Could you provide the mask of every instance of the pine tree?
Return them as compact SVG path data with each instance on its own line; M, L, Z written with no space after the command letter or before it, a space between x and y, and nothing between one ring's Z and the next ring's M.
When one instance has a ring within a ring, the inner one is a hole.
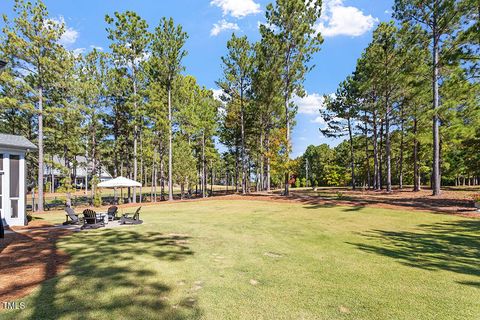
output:
M171 96L173 83L178 75L183 69L182 63L182 59L186 56L187 52L183 48L188 37L180 25L175 26L173 19L169 19L163 18L154 31L152 45L152 56L157 62L158 71L159 75L158 81L164 84L168 93L168 119L169 123L168 170L169 194L169 200L173 200L172 165L172 141L173 137L172 126L172 98Z
M38 129L38 205L38 211L44 211L44 130L43 126L45 111L45 91L54 86L63 65L60 60L62 56L60 52L64 49L57 43L64 32L64 25L48 18L48 12L46 6L39 0L35 4L22 0L16 0L13 8L14 18L10 21L5 14L3 17L5 24L3 29L2 48L3 53L10 63L14 76L22 79L23 92L27 95L28 99L25 103L29 104L32 110L34 105Z
M130 100L133 105L133 120L134 124L133 137L133 163L133 179L137 181L138 169L138 142L140 131L139 125L142 121L142 115L138 105L141 100L138 95L140 63L145 57L148 44L150 40L150 35L147 31L148 27L148 23L134 12L127 11L123 13L115 12L113 17L106 15L105 20L109 26L107 29L108 35L108 39L112 41L110 45L115 59L117 63L129 69L133 90ZM133 187L133 202L136 203L136 196L137 188Z
M259 142L258 150L260 157L260 184L262 190L270 191L270 185L271 157L267 156L271 152L270 138L272 130L280 126L283 117L282 98L282 94L281 89L282 85L281 72L281 57L275 54L274 44L275 42L275 37L272 31L262 24L260 27L261 39L255 46L255 60L254 71L252 79L252 99L257 123L255 125L259 132L255 142Z
M247 103L248 96L251 85L251 80L253 68L253 52L252 47L246 36L238 38L233 33L231 38L227 43L228 54L222 58L223 66L223 78L216 83L224 91L230 102L239 104L239 119L238 119L240 130L240 155L242 178L242 193L247 194L247 179L249 179L247 172L246 145L245 127Z
M275 48L276 54L282 57L282 73L281 71L283 103L285 110L285 129L286 151L287 159L290 152L290 138L291 124L295 114L291 100L294 95L302 97L304 95L303 84L306 75L312 67L308 65L314 53L318 51L323 40L320 34L314 27L320 18L321 14L321 1L317 0L277 0L275 5L271 4L267 5L266 15L267 23L276 36ZM285 195L289 195L289 181L290 174L287 169L285 173Z
M432 183L433 195L439 195L441 186L440 159L440 144L439 121L440 103L439 86L441 79L440 69L442 64L446 62L443 58L445 53L454 49L448 46L455 44L451 40L457 36L467 22L465 20L469 18L469 13L473 8L469 0L454 1L450 0L435 0L430 2L426 2L421 0L396 0L394 6L394 17L402 21L407 21L421 26L427 31L431 46L431 52L432 78L431 78L433 102L432 106L433 138L433 153L432 176Z

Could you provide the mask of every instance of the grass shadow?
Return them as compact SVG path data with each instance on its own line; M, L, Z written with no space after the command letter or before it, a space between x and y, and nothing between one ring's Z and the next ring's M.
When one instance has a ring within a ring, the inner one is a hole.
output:
M150 266L158 261L180 261L194 254L188 245L189 236L175 235L166 235L156 232L140 232L124 229L106 229L88 232L81 232L65 237L61 246L71 257L68 270L49 280L42 283L38 291L32 295L26 309L12 314L12 319L55 319L62 318L85 319L100 318L116 319L121 318L144 319L195 319L201 317L201 312L196 304L171 304L168 297L172 290L170 286L161 281L161 271ZM44 269L55 272L56 264L53 262ZM58 250L57 242L52 250L52 254Z
M471 220L425 224L418 226L420 232L404 231L399 232L382 230L373 230L362 235L377 243L381 241L381 244L350 243L360 250L392 258L407 266L429 270L444 270L462 274L480 277L480 220ZM462 283L468 285L478 286L479 282L474 281Z
M304 204L303 208L310 209L316 209L329 208L333 208L338 206L334 203L325 203L319 204L309 203L305 205Z
M355 212L360 211L366 208L364 207L366 206L360 205L355 205L357 206L347 207L342 209L342 211L347 212Z

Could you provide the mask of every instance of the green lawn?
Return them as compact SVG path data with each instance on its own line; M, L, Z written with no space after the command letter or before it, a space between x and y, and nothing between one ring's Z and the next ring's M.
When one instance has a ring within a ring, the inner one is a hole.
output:
M318 206L274 202L213 200L209 201L165 204L144 208L141 218L145 221L143 225L119 229L107 229L77 233L61 240L57 246L72 255L69 269L55 278L43 283L40 288L24 300L27 306L25 310L0 314L5 319L272 319L480 319L480 221L438 214L370 208ZM63 222L63 214L53 214L52 218Z

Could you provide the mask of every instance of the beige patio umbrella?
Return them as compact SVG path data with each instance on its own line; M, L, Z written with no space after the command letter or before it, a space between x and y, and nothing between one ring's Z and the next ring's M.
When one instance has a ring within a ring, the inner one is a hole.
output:
M141 183L121 176L116 178L102 182L97 185L97 187L104 188L121 188L121 196L123 200L123 187L128 187L126 188L135 187L141 187L142 185Z

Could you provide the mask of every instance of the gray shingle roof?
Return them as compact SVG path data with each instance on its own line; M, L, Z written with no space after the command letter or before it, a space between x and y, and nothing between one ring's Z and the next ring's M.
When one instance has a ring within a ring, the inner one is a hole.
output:
M37 146L24 137L22 136L17 135L5 134L0 133L0 147L5 147L17 149L21 149L25 150L27 149L32 150L36 150Z

